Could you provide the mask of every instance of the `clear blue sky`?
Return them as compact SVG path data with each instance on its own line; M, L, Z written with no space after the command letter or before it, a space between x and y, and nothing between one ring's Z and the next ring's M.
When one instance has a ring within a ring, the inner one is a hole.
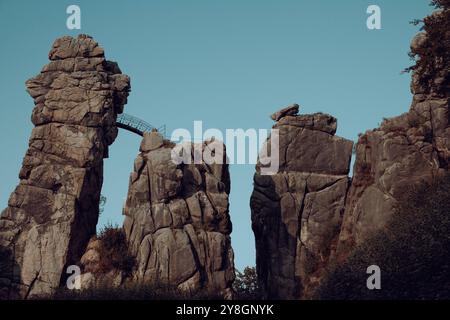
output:
M0 105L0 142L0 207L6 207L8 197L18 182L18 174L32 127L30 120L33 102L25 91L24 81L37 74L47 61L47 54L55 37L80 33L66 29L66 7L71 4L80 5L82 14L82 32L91 35L104 47L108 59L118 61L122 71L131 77L132 89L126 111L144 119L156 126L166 124L169 132L176 128L192 129L194 120L203 120L205 128L271 128L272 122L268 116L279 108L295 102L300 103L302 113L326 112L338 117L338 134L356 141L358 133L377 126L383 118L397 115L408 110L411 99L409 89L410 75L400 75L400 71L411 64L407 55L410 40L419 28L407 24L413 18L421 18L431 11L427 0L271 0L251 0L69 1L36 1L0 0ZM103 194L109 199L99 225L109 222L122 224L121 208L127 192L128 180L140 141L138 136L122 131L110 150L110 159L106 159ZM232 240L238 269L254 263L254 240L251 228L249 203L254 165L232 165L231 215L234 226ZM366 8L371 4L380 5L382 12L382 30L370 31L366 28Z

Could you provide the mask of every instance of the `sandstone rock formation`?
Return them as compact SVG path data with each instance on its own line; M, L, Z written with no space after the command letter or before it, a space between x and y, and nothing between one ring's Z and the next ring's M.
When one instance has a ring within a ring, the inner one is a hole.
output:
M294 104L290 106L289 106L278 111L271 115L271 119L275 121L278 121L282 118L286 116L294 116L298 114L299 110L299 106L298 104Z
M105 249L105 245L104 240L100 239L96 236L93 236L90 240L83 255L80 260L80 266L83 272L80 278L80 290L104 288L116 288L125 284L126 280L129 280L131 270L123 270L120 268L116 267L110 257L104 255L108 254ZM109 243L115 247L111 248L116 251L115 256L122 254L127 255L124 251L125 248L117 248L121 244L115 243ZM122 230L113 230L116 232L122 232ZM117 238L110 240L111 241L117 241ZM126 259L129 257L125 257L122 259Z
M397 117L385 120L379 128L367 132L359 137L356 152L356 160L352 185L350 189L336 258L344 259L351 250L385 225L394 211L397 203L407 188L423 181L429 182L435 177L449 172L450 159L450 121L449 104L450 92L449 83L450 65L449 24L450 11L447 4L445 10L436 11L429 17L425 19L425 32L419 33L411 42L411 52L418 55L418 61L412 77L411 90L414 95L410 111Z
M279 173L273 177L260 175L258 166L254 181L254 190L251 200L253 228L256 240L258 278L267 297L286 299L308 298L325 274L324 270L332 263L345 260L353 249L386 225L395 211L396 205L409 187L431 180L438 176L449 173L450 155L450 115L449 111L450 77L449 45L450 33L450 13L448 1L444 0L441 10L435 12L424 20L426 30L413 39L410 50L419 58L413 72L411 88L414 95L410 111L399 116L384 120L380 127L360 135L356 149L356 159L351 185L348 189L347 177L351 151L351 142L334 137L336 122L333 118L325 115L294 116L283 116L283 109L271 117L280 121L273 128L280 128L280 161L283 165Z
M105 60L103 49L89 36L81 35L76 38L63 37L55 41L49 55L50 63L44 66L40 74L26 82L27 90L34 100L35 106L32 115L33 129L20 174L20 183L10 197L7 208L2 212L0 220L0 246L2 257L0 264L0 293L2 297L22 298L51 293L53 289L65 283L66 267L79 261L89 239L95 233L99 209L99 199L102 182L103 158L108 157L108 147L117 137L116 118L126 102L130 86L129 78L122 74L116 63Z
M342 219L349 182L348 175L353 145L351 141L335 136L337 126L336 119L326 114L319 113L311 115L287 115L280 118L273 128L279 130L279 142L280 168L278 173L272 176L259 174L259 164L254 179L254 190L251 198L252 224L256 239L257 269L261 286L267 298L286 299L298 299L307 291L312 290L323 273L330 257L331 250L336 244Z
M228 209L229 205L228 196L230 189L230 182L225 153L219 154L221 163L207 164L175 164L171 157L175 145L164 139L157 131L145 133L141 146L141 152L135 160L134 171L131 175L128 195L124 212L125 217L124 228L132 254L137 257L137 269L135 275L135 280L158 286L177 286L182 290L192 293L202 290L219 293L228 299L232 294L231 286L234 279L234 271L233 252L230 241L231 225ZM217 141L209 141L199 145L188 145L189 155L193 152L224 149L224 145Z

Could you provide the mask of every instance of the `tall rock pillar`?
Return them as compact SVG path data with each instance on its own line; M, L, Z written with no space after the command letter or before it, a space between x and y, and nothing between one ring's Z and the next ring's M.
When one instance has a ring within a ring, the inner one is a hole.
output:
M32 121L34 125L19 176L20 182L9 198L8 207L2 212L0 220L0 296L12 298L25 298L36 295L48 294L65 282L66 266L77 263L90 237L95 234L99 210L99 200L103 177L103 159L108 156L108 147L116 138L118 129L115 125L117 114L122 113L130 88L129 77L122 74L116 63L105 60L103 49L90 36L80 35L76 38L63 37L56 40L49 54L50 63L43 67L41 73L26 82L28 92L34 100L35 107L32 113Z
M215 151L220 161L210 164L204 162L196 164L176 163L171 159L175 145L156 132L145 133L141 146L141 153L137 156L131 176L127 201L124 210L125 219L124 228L131 252L136 257L137 265L135 276L138 282L165 287L170 286L194 294L200 291L221 295L226 298L232 298L232 284L234 280L234 258L230 236L232 229L229 213L229 204L230 180L225 152L217 153L219 150L226 151L223 144L218 141L208 141L201 144L189 145L188 153Z
M336 244L342 220L349 181L348 176L353 142L336 136L337 121L334 117L320 113L309 115L297 115L298 105L273 114L272 118L277 121L273 128L279 130L279 157L280 169L276 175L262 175L258 164L254 180L254 190L251 197L252 225L256 242L256 261L259 283L266 297L270 299L299 299L309 295L317 285L324 273L332 249Z

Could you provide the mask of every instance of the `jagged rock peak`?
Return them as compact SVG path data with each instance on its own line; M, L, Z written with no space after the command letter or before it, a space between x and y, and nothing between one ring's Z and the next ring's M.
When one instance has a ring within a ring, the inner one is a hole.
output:
M300 105L296 104L294 104L280 110L276 112L271 115L271 119L275 121L279 121L282 118L286 116L294 116L298 114Z
M334 135L337 129L337 119L331 115L319 112L320 113L308 114L298 114L299 108L299 104L294 104L278 111L272 114L270 118L277 122L276 123L273 128L278 129L283 126L290 126L302 128L306 128L311 130L315 130L322 131L329 134Z
M104 51L92 37L84 34L80 34L75 38L68 36L64 36L55 40L53 44L52 48L49 53L49 60L58 60L77 57L81 58L104 57Z

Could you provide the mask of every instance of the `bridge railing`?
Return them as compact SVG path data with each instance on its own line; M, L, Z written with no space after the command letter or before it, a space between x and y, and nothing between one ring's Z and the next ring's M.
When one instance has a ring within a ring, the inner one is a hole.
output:
M145 121L134 116L127 114L123 113L118 115L116 123L117 123L117 126L126 130L133 132L142 136L144 132L150 132L156 128L163 137L166 137L166 126L164 125L157 128L153 126Z

